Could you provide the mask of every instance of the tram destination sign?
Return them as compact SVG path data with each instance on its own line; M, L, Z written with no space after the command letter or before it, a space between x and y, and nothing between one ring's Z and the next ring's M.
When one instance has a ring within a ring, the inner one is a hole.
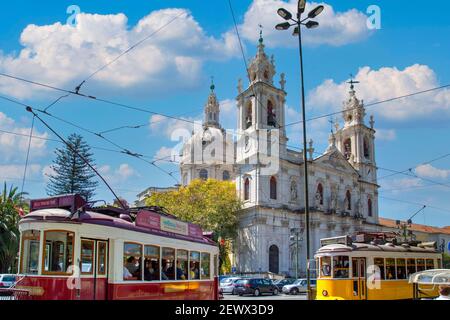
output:
M320 240L321 247L328 245L335 244L341 244L349 246L352 244L352 240L351 237L347 236L342 236L338 237L326 238Z
M203 238L203 232L200 227L194 224L189 223L174 219L163 216L157 213L145 210L142 210L138 212L135 222L136 226L169 232L186 236L197 238Z

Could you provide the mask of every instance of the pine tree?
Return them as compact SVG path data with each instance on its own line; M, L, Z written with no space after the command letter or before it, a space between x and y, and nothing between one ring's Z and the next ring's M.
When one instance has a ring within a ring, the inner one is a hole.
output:
M99 183L95 179L95 174L78 154L82 155L92 166L95 166L88 144L84 141L82 136L75 134L69 135L68 142L72 148L70 148L66 145L62 149L57 148L55 152L56 158L53 162L52 168L54 173L49 176L49 182L47 186L47 194L51 196L66 194L72 194L76 193L81 195L88 201L92 199L95 194L95 190Z

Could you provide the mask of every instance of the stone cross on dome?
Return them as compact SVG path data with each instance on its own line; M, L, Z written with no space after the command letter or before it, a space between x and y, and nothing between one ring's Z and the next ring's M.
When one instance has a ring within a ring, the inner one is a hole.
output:
M354 91L354 84L357 84L361 82L353 80L354 79L353 74L350 74L350 81L346 82L351 85L350 86L351 91Z

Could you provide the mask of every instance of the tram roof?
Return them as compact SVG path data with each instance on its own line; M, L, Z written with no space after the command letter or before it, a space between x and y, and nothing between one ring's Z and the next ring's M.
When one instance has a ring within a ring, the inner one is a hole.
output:
M174 238L182 240L201 243L216 246L216 243L206 236L196 237L188 236L148 227L139 226L132 222L122 219L122 218L91 211L83 211L79 212L75 215L69 210L58 208L53 208L49 209L44 209L31 212L21 219L20 223L35 221L46 222L75 223L85 223L99 225L116 228L125 229L131 231L138 232L160 236Z
M439 253L434 248L430 248L426 247L424 248L415 246L395 245L391 243L381 244L355 243L350 244L352 245L338 244L332 244L321 247L317 252L318 254L325 253L351 252L356 251L373 251L396 252L406 252L429 253Z

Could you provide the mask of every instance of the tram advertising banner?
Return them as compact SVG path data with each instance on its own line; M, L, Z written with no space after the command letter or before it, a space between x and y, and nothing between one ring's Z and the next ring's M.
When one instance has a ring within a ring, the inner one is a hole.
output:
M169 232L182 235L189 236L196 238L203 238L203 232L201 228L197 225L162 216L157 213L149 211L143 210L137 214L135 222L136 226Z

